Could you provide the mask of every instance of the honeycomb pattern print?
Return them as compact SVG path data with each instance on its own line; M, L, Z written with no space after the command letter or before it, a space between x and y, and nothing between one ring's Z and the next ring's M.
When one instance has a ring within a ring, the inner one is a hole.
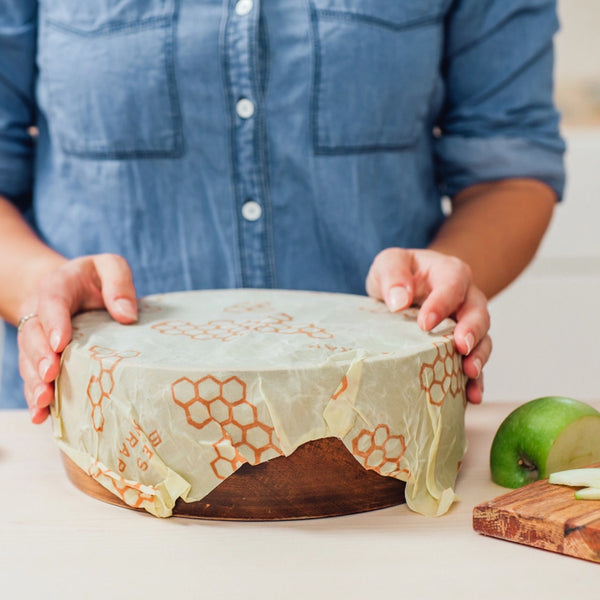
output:
M94 346L90 348L90 353L93 360L97 361L99 367L98 373L91 376L86 389L86 394L92 408L91 416L94 429L99 432L103 430L104 425L103 404L104 400L110 397L113 391L115 383L114 378L114 373L115 369L121 360L138 356L140 353L136 351L118 351L99 346Z
M158 491L156 487L145 485L127 480L117 473L105 467L103 467L97 462L93 462L88 469L88 474L108 489L112 491L125 503L134 508L143 508L145 504L152 504L155 497Z
M398 478L403 473L405 479L409 474L409 470L399 466L407 447L403 435L391 435L389 427L385 424L381 424L371 431L364 428L352 441L352 453L366 469L373 470L379 474Z
M215 458L211 463L212 470L219 479L225 479L245 462L249 462L254 465L282 454L274 428L261 422L258 416L258 408L246 399L246 383L234 375L224 380L209 375L195 381L187 377L181 377L172 384L171 391L173 401L184 410L188 424L199 430L218 425L221 436L217 442L213 443Z
M278 313L255 319L248 319L237 321L228 319L214 320L201 324L196 324L179 320L166 321L153 325L154 329L165 335L183 335L195 340L219 340L225 342L229 341L252 332L271 334L304 335L314 339L330 339L334 336L324 329L313 324L296 325L293 321L293 317L284 313Z
M421 365L419 377L421 389L424 390L430 403L437 406L441 406L448 394L455 398L462 390L462 366L459 353L455 351L451 342L449 343L439 343L435 344L436 353L432 362L425 362Z
M267 302L256 303L252 302L242 302L234 304L224 308L224 312L238 313L253 312L272 310L271 303L267 301Z

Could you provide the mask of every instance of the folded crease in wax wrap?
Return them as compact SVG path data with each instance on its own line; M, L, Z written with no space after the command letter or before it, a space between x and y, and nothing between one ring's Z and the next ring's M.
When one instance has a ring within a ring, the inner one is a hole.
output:
M305 442L336 436L363 467L406 482L405 496L409 508L425 515L442 515L455 499L454 484L466 447L464 429L465 379L452 336L454 323L447 319L429 334L419 330L414 309L392 315L383 304L366 297L341 294L271 290L213 290L149 296L140 300L139 322L126 327L113 321L105 311L86 312L74 318L74 338L64 352L52 413L56 439L61 450L88 474L130 506L147 510L156 516L169 517L178 497L189 503L203 498L244 463L255 465L280 456L287 456Z

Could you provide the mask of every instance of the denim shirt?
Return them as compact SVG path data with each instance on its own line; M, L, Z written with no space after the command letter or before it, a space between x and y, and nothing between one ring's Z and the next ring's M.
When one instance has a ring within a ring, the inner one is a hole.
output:
M103 252L120 253L131 263L138 295L193 288L274 287L364 293L365 276L376 253L389 246L426 247L445 218L440 199L473 184L508 177L533 177L548 183L560 197L563 187L562 143L552 99L553 36L558 26L553 0L0 0L0 193L17 204L45 242L67 257ZM8 326L0 406L24 406L16 365L15 331ZM32 124L39 130L35 141L27 131Z

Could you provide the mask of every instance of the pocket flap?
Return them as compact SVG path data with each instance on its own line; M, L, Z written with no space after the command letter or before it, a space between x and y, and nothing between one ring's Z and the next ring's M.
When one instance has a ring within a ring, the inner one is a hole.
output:
M159 20L173 15L175 8L174 0L145 0L141 2L137 0L95 0L91 1L73 0L52 0L52 2L41 2L44 18L54 25L63 27L68 30L84 34L101 33L117 29L139 25L146 22Z
M440 20L448 8L449 0L346 0L313 0L313 4L321 16L360 18L384 26L400 28L414 26L427 22Z

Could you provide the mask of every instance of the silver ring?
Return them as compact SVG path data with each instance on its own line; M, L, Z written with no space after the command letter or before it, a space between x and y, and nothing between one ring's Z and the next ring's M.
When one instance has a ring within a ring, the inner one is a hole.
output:
M19 321L17 327L17 333L20 333L24 326L26 322L35 317L38 317L37 313L31 313L22 317Z

